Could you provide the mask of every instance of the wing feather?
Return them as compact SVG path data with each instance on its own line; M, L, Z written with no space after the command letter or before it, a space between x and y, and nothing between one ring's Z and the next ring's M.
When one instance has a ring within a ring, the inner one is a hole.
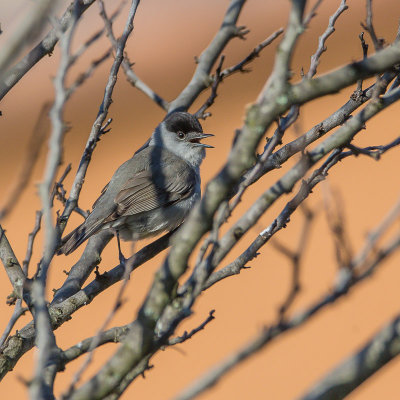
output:
M155 168L150 168L136 173L126 182L116 196L114 200L116 207L115 211L105 220L108 222L116 219L122 216L128 216L146 212L178 202L190 196L195 189L196 183L196 176L194 170L184 161L175 156L170 160L162 160L164 165L163 171L162 175L155 172ZM165 168L165 165L171 165L173 162L173 168Z

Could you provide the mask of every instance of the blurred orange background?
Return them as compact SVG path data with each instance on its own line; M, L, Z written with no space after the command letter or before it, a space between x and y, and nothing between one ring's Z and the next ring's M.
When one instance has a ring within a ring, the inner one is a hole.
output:
M394 254L373 277L360 284L343 299L326 309L301 327L282 336L230 373L216 386L202 395L202 399L270 398L283 400L297 398L342 360L356 350L400 310L398 291L400 254ZM150 361L154 367L132 385L122 398L170 399L211 367L255 336L264 326L276 321L277 312L290 287L291 264L269 244L261 250L261 255L249 263L251 268L216 285L203 294L195 306L193 315L177 331L177 335L195 327L205 319L211 309L215 309L216 319L186 343L160 352ZM378 162L366 157L348 159L333 168L327 181L316 188L308 203L317 213L301 270L301 291L290 311L290 315L305 308L330 289L337 275L333 240L323 211L323 198L330 192L337 193L341 200L351 247L356 254L366 240L366 234L379 223L399 197L399 149L393 149ZM173 99L187 83L195 68L194 57L199 55L217 32L229 1L147 0L140 4L127 50L137 75L168 101ZM129 85L121 71L114 93L109 115L113 118L112 129L98 144L89 168L79 205L88 210L118 166L132 155L144 142L164 115L163 111L144 95ZM1 200L5 200L17 178L20 167L27 151L26 144L43 103L53 98L52 78L57 70L59 51L57 47L53 55L45 58L6 96L1 105L0 161L1 165L0 186ZM277 42L265 49L251 65L252 73L232 75L220 86L216 103L211 107L212 117L203 122L204 131L216 134L202 168L203 185L220 169L229 152L234 130L241 126L246 105L255 100L271 70ZM92 124L97 114L111 63L111 58L96 70L93 77L74 94L66 107L65 120L71 128L66 135L62 169L71 161L73 170L64 186L69 189ZM246 41L234 39L226 50L226 66L236 63L246 56L257 44L286 23L290 1L248 0L238 22L251 30ZM365 20L365 1L348 1L349 9L337 21L335 34L327 40L327 52L323 54L318 74L360 58L360 22ZM35 186L42 178L47 146L45 146L33 173L33 179L11 215L2 224L19 260L25 257L27 237L34 224L34 212L41 208ZM56 332L58 346L65 349L96 333L113 304L118 287L116 285L77 313ZM317 40L341 1L324 1L299 43L293 61L294 80L300 79L300 67L308 71L310 55L317 49ZM125 295L127 301L114 318L112 326L128 323L132 320L165 253L134 272ZM354 400L400 398L400 389L397 382L400 371L400 360L394 360L347 398ZM354 142L361 146L386 144L399 135L400 104L396 104L368 123ZM302 134L346 102L354 87L302 107L298 127ZM0 384L1 398L27 398L27 391L20 378L31 378L35 353L33 349L21 359L13 372L9 373ZM378 36L391 42L396 34L400 11L399 0L380 0L375 2L374 21ZM1 46L21 21L26 6L23 0L1 3L3 34L0 38ZM233 260L275 217L291 196L276 203L224 261L223 266ZM293 161L282 169L269 174L247 193L230 221L235 221L265 189L292 165ZM103 24L94 4L84 15L73 42L74 49ZM70 268L84 248L68 257L57 257L52 264L49 280L49 298L65 277L62 271ZM102 38L81 58L68 77L69 84L109 47L108 39ZM286 229L277 234L278 240L296 250L302 225L302 216L297 212ZM4 301L12 289L4 270L0 269L0 289L4 299L0 304L0 326L3 330L13 311ZM74 373L83 361L83 357L69 365L56 381L56 397L65 391ZM117 347L110 344L95 352L94 361L83 378L89 378ZM117 264L116 244L114 240L103 253L100 271L104 272ZM34 271L41 254L42 238L38 237L30 271ZM68 232L80 222L80 217L72 215L67 228ZM120 33L126 16L124 11L114 25ZM18 323L17 330L30 321L28 312ZM202 96L190 110L195 112L209 94ZM295 134L291 128L283 142L293 140ZM106 4L109 15L116 5L109 0ZM129 254L132 245L124 243L124 253Z

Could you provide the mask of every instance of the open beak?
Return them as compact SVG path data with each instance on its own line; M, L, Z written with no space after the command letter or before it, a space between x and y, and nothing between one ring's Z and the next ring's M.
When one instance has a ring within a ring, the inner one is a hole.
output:
M215 136L213 134L201 133L195 133L193 137L190 138L190 142L202 147L207 148L214 148L214 146L202 143L199 141L205 138L211 137Z

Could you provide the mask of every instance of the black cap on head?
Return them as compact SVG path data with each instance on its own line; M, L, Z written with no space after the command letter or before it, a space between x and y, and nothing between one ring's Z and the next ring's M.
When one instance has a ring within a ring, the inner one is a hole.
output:
M203 131L201 126L197 118L193 115L189 113L185 112L175 112L170 114L166 117L164 121L167 129L172 132L178 132L180 131L186 134L190 132L197 132L202 133Z

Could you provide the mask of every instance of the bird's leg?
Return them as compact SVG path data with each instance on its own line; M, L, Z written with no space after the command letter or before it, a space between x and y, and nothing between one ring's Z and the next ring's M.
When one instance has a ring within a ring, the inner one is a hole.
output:
M118 246L119 258L120 264L125 265L126 258L124 256L121 250L120 239L119 232L120 231L116 230L116 235Z

